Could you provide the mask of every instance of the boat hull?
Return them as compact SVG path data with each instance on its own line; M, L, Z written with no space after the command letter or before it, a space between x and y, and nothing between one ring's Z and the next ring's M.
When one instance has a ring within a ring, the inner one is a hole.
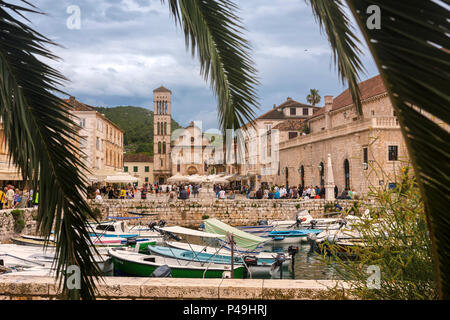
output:
M139 277L150 277L151 275L156 269L165 264L156 262L147 261L143 263L140 261L133 261L129 259L123 258L117 255L111 254L112 261L114 266L114 273L117 275ZM171 272L171 277L178 278L223 278L227 272L231 274L231 267L228 270L220 268L211 268L205 271L206 267L206 263L204 268L197 268L186 265L169 265ZM234 278L244 279L244 266L239 266L234 269ZM152 259L150 255L148 259Z

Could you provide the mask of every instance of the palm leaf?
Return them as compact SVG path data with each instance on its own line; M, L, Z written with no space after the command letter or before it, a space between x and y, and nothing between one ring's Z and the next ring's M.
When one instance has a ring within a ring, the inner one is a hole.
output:
M67 279L66 269L70 265L77 265L81 267L81 290L68 292L64 285L64 294L79 295L83 298L94 298L94 281L100 274L97 264L94 262L90 248L91 241L86 226L86 220L94 217L90 208L85 201L87 181L80 170L87 170L76 155L80 153L75 143L77 136L76 126L70 117L69 107L53 92L63 93L57 88L67 79L37 58L57 59L45 46L55 44L51 41L27 26L9 13L19 14L38 11L17 5L13 5L0 0L0 114L2 118L5 140L8 146L12 162L18 165L25 180L39 190L39 206L37 220L37 229L48 239L53 228L57 244L55 260L57 275L61 285Z
M407 2L386 0L347 0L347 4L356 20L376 63L398 117L401 128L423 197L428 226L433 247L433 254L440 297L446 299L450 298L449 277L450 216L449 212L450 178L450 135L448 129L450 114L448 106L450 101L448 86L450 82L449 35L449 12L443 3L430 0L412 0ZM377 5L381 10L381 29L369 29L366 25L367 18L366 9L372 5ZM334 50L345 59L347 52L330 41ZM340 28L336 29L333 35L344 39L343 24ZM322 20L334 19L321 14Z
M310 0L314 15L320 25L325 31L327 35L333 51L334 62L338 69L339 74L343 83L348 82L349 90L359 114L362 115L362 106L360 97L360 93L358 85L359 79L359 73L364 71L364 68L359 57L361 50L357 47L360 42L352 30L349 19L344 12L341 0L330 1L328 0Z
M240 23L240 19L235 13L237 7L232 1L226 0L167 0L170 9L176 23L182 27L185 35L186 47L191 49L193 57L197 52L201 67L201 73L205 79L209 81L218 99L218 113L219 123L222 129L237 129L254 118L255 114L254 108L258 108L255 87L258 83L255 75L256 71L251 60L249 43L244 39L242 34L244 30Z

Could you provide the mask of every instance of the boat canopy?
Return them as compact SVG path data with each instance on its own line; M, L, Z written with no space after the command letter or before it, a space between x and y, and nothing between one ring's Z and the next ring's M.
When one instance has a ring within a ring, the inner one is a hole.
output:
M157 229L164 231L172 233L179 234L195 236L206 238L224 238L227 236L221 234L204 232L178 226L172 226L170 227L160 227Z
M141 219L145 217L127 217L111 216L107 216L106 219L113 220L128 220Z
M245 249L249 249L253 250L257 248L261 244L269 240L243 231L226 224L221 221L214 218L204 220L205 230L208 232L224 235L230 233L234 235L234 240L238 246Z

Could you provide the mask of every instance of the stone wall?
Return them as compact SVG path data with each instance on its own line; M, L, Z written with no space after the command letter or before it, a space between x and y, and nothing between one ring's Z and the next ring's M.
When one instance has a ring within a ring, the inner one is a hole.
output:
M110 216L125 216L130 212L134 212L150 214L151 216L139 220L138 223L146 223L150 221L165 220L168 225L177 225L187 227L198 227L205 218L216 218L228 224L235 226L256 224L258 220L264 219L271 220L294 220L297 212L301 210L307 209L313 217L323 217L324 209L327 201L322 199L310 200L218 200L178 200L171 202L164 198L153 200L104 200L100 203L95 201L90 202L91 206L100 210L103 218ZM337 201L345 211L352 207L355 201L349 200L341 200Z
M197 279L156 278L106 277L97 283L98 293L95 298L102 300L119 300L123 299L130 300L185 299L211 299L274 300L288 300L341 299L335 292L328 289L338 286L342 288L348 288L349 284L341 281L325 280L284 280L262 279ZM0 276L0 300L50 300L61 299L59 286L55 283L55 279L50 277L28 276Z
M6 210L0 210L0 243L8 240L12 237L17 235L21 233L26 234L35 234L36 222L34 218L37 212L36 208L22 208L16 210L21 210L23 213L23 218L25 223L25 227L19 232L16 232L15 227L15 219L11 213L12 209Z

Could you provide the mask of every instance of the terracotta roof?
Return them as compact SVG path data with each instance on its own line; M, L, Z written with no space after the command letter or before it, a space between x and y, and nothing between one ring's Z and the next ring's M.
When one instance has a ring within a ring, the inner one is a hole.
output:
M286 116L283 112L282 110L286 108L294 107L305 108L314 108L313 112L321 108L310 105L301 103L292 99L292 98L288 97L286 101L279 105L278 106L274 105L274 107L270 110L257 118L258 119L273 119L277 120L284 119L301 118L305 116L300 115L292 116Z
M361 100L365 100L370 98L381 94L387 91L383 83L381 76L378 75L374 77L359 83L358 85L361 93ZM353 101L349 89L347 89L333 100L333 106L332 110L334 110L353 104Z
M288 97L286 101L278 106L279 107L285 108L288 107L306 107L311 108L311 107L316 109L319 108L311 105L301 103Z
M163 86L161 86L158 88L153 90L153 92L167 92L172 93L171 91Z
M273 127L273 129L277 129L283 131L301 130L305 127L304 126L305 119L291 119L284 121Z
M126 162L153 162L153 157L143 154L124 154L123 161Z
M378 75L369 79L359 83L359 87L361 94L361 100L363 101L375 96L385 93L387 91L383 83L380 75ZM349 88L333 99L333 104L332 109L333 111L353 104L353 100ZM325 108L322 107L312 115L309 119L314 118L321 115L325 113Z
M94 107L82 103L75 99L76 98L72 96L68 99L64 99L65 102L69 104L73 109L75 111L95 111Z

